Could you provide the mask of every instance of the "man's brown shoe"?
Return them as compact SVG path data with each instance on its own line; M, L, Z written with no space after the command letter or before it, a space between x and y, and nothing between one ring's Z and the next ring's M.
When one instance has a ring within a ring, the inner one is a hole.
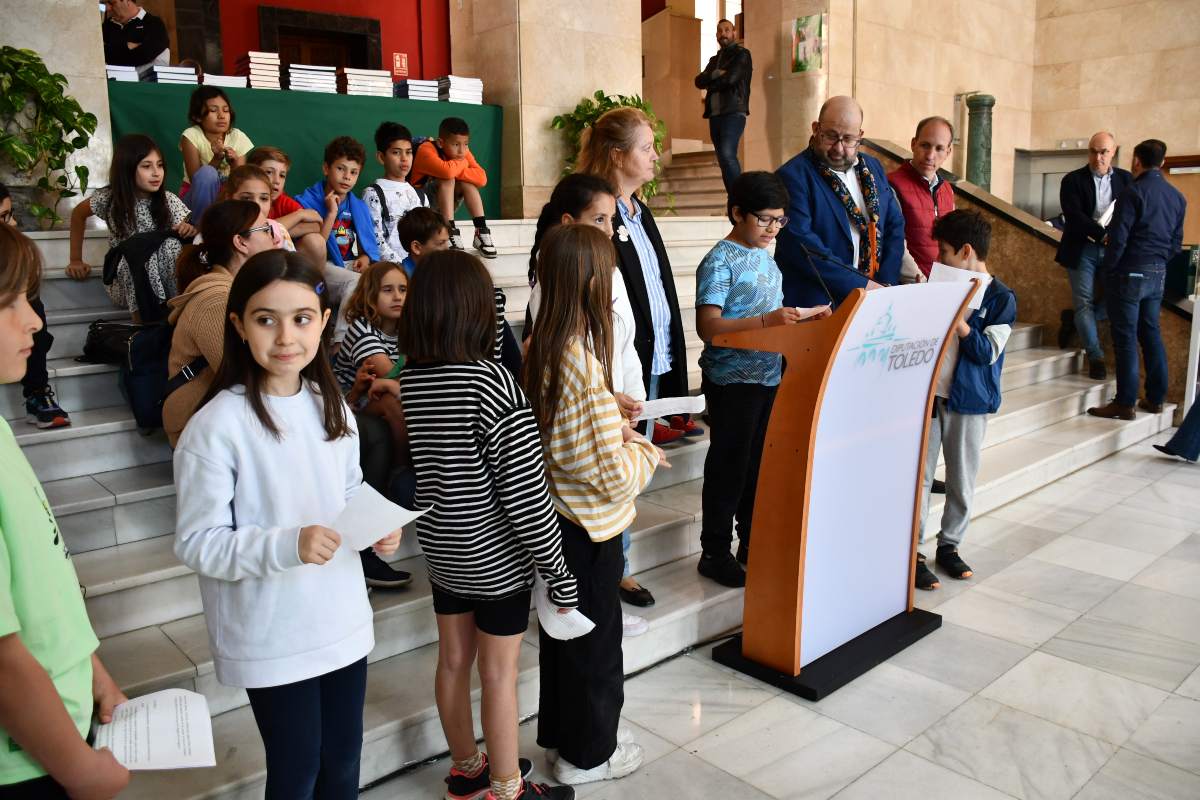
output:
M1112 402L1105 406L1089 408L1087 413L1092 416L1111 419L1134 420L1136 415L1133 406L1127 406Z
M1163 403L1151 403L1144 398L1138 401L1138 407L1152 414L1160 414L1163 410Z

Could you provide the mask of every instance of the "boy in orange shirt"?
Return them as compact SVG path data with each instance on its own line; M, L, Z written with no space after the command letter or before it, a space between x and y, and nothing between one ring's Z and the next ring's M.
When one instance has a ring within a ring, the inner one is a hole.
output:
M465 120L453 116L441 120L437 138L424 141L417 147L409 180L415 188L421 189L449 224L450 249L465 250L463 239L454 221L454 211L460 201L465 203L474 223L473 247L485 258L494 259L497 253L491 233L487 226L480 190L487 182L487 175L469 151L469 127Z

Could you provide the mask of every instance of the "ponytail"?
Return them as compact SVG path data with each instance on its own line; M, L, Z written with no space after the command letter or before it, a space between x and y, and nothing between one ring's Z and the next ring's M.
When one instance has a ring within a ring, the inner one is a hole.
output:
M543 237L552 228L559 224L563 214L567 214L576 219L590 206L597 194L605 194L616 198L616 192L611 183L597 175L582 173L573 173L562 178L556 185L548 201L543 207L536 226L534 241L530 256L528 277L531 288L536 282L537 259Z
M235 253L233 238L254 226L261 213L261 209L256 203L242 200L225 200L213 204L205 211L200 227L202 243L189 245L183 249L176 266L176 280L179 293L183 293L194 280L207 273L217 266L226 266L232 261Z

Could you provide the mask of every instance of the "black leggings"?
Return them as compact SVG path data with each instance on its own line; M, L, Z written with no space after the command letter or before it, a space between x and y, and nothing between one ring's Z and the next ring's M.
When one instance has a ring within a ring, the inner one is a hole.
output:
M248 689L247 695L266 750L267 775L265 800L355 800L358 796L367 664L365 657L351 665L317 677L275 687Z

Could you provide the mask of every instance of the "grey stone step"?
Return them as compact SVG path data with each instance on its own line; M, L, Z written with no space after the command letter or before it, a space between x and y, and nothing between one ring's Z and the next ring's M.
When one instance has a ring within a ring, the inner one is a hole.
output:
M1006 354L1001 379L1002 393L1016 389L1067 375L1077 374L1084 363L1084 354L1080 351L1061 350L1054 348L1034 347Z
M665 194L670 193L697 192L708 192L724 194L725 190L723 181L718 170L716 176L676 176L673 170L668 170L664 179L659 181L659 191Z
M25 235L36 243L41 254L46 269L61 269L69 263L69 231L25 232ZM84 260L97 269L101 266L108 249L108 232L101 222L100 227L84 230L83 255ZM89 224L95 224L99 222L94 218Z
M90 475L170 460L171 451L161 430L145 434L139 431L128 408L124 405L72 412L72 426L42 431L31 426L13 428L16 439L40 480L44 482Z
M68 310L77 308L96 307L111 305L101 278L101 262L95 262L93 271L87 278L80 280L73 279L67 276L64 267L47 267L43 272L39 294L46 308L57 310Z
M125 402L117 382L117 367L113 365L91 364L80 363L68 358L48 359L47 366L51 385L55 392L57 401L68 413L117 405ZM25 413L22 385L18 383L0 386L0 416L10 420L24 419Z

